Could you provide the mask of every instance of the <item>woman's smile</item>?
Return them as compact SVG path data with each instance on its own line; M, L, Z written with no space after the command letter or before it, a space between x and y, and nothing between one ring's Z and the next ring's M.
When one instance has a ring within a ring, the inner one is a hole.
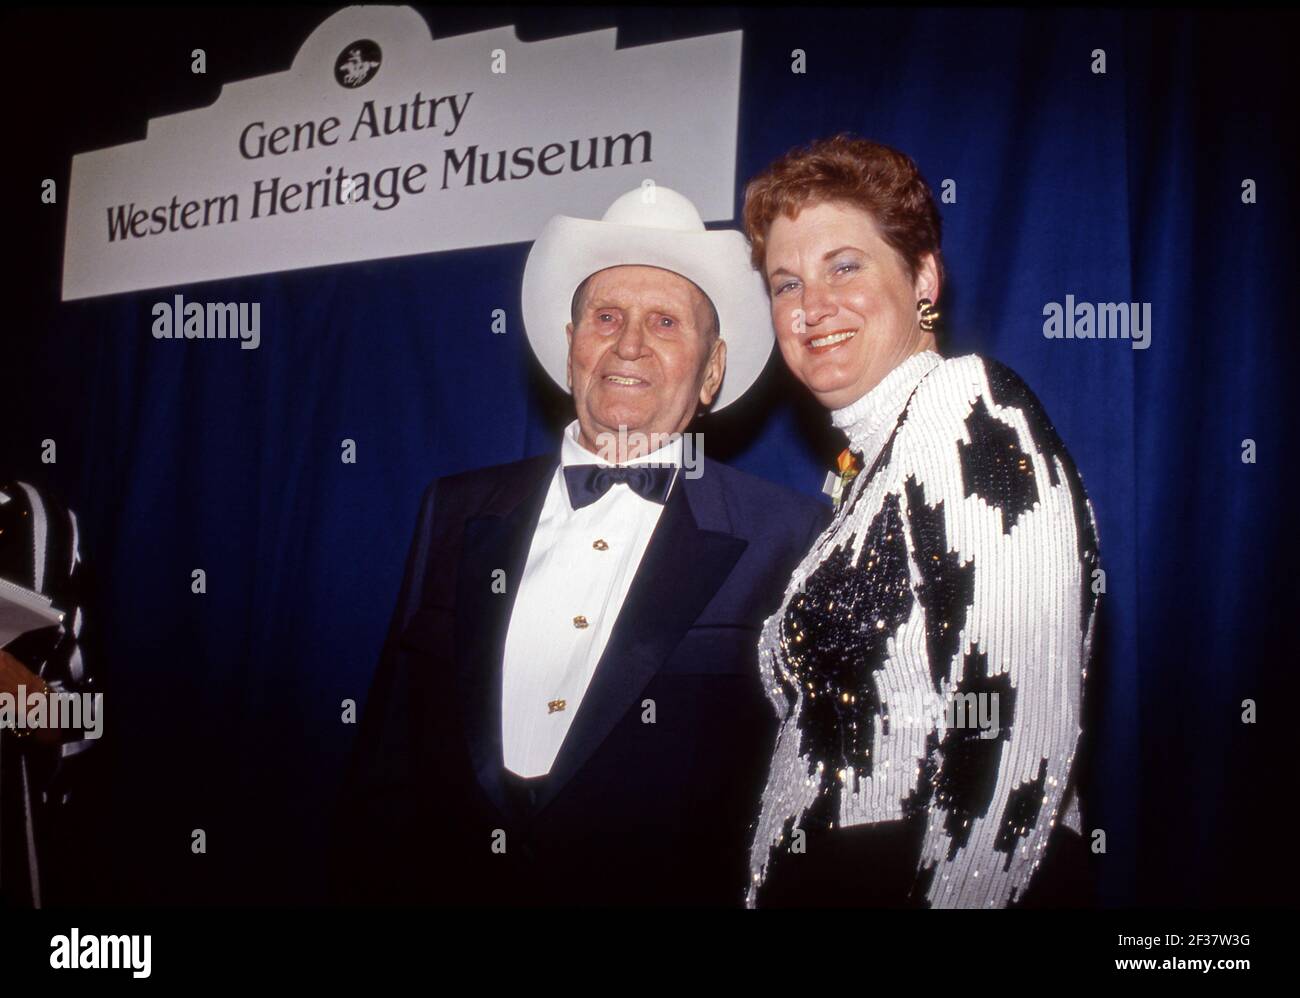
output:
M809 338L805 344L806 349L816 354L823 354L833 351L856 336L858 330L848 329L820 335Z

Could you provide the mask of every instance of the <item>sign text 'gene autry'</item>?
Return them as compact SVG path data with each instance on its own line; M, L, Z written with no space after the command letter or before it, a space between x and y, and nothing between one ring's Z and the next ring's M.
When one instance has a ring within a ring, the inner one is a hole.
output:
M443 136L452 137L460 126L473 92L426 98L418 90L410 101L377 107L375 101L367 100L361 106L346 141L355 141L359 138L372 138L441 127ZM304 121L286 125L270 126L264 121L252 121L239 134L239 153L245 159L260 159L267 155L282 155L337 144L342 136L338 131L342 124L341 118L332 115L318 121Z

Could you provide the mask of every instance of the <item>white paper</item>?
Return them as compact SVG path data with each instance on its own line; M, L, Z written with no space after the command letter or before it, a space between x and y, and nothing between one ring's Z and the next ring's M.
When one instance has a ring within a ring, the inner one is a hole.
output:
M30 631L62 623L64 614L53 607L50 599L40 594L0 579L0 647L4 646L20 636Z

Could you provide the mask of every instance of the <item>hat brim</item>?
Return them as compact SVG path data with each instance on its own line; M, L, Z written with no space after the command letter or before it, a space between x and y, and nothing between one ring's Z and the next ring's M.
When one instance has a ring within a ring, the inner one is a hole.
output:
M719 317L719 335L727 344L725 377L711 408L716 412L738 399L759 377L770 355L774 339L766 290L761 276L752 267L744 235L734 230L687 232L625 225L558 215L549 221L529 252L522 283L522 315L530 345L545 370L560 387L566 390L568 345L564 327L571 321L571 299L578 285L591 274L618 265L645 265L672 271L695 283L710 299Z

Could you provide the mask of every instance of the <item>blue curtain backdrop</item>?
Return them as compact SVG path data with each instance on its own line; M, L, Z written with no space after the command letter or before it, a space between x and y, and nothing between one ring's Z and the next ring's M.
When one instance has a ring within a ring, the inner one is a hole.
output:
M1264 14L815 10L619 9L424 11L438 37L514 22L523 40L617 25L621 46L744 28L736 213L746 179L792 145L847 129L908 151L936 190L952 179L958 199L942 206L949 282L943 298L948 353L980 352L1009 364L1036 390L1076 459L1097 511L1107 589L1091 696L1090 826L1105 830L1107 903L1217 903L1274 897L1278 882L1263 844L1285 759L1267 755L1259 731L1282 718L1281 677L1294 668L1295 544L1284 523L1294 354L1287 302L1295 269L1294 134L1287 99L1295 18ZM142 137L147 117L209 104L223 82L287 68L300 43L329 11L233 11L9 16L12 31L59 44L21 53L19 79L40 79L49 99L24 99L14 115L27 155L11 162L11 292L20 316L3 337L0 471L49 485L79 513L92 590L87 612L106 692L102 774L91 789L94 870L83 879L87 898L127 901L278 901L318 899L324 826L354 729L339 722L342 699L364 700L398 585L421 491L433 477L548 450L566 419L564 397L541 375L525 345L518 291L528 243L371 262L58 303L64 207L38 204L40 180L66 181L71 153ZM708 453L815 496L840 441L774 357L753 396L703 425ZM194 300L261 302L261 349L152 339L150 306L176 292ZM1044 338L1043 305L1069 295L1080 301L1151 303L1151 344ZM120 55L148 37L150 55L122 73ZM1240 723L1244 698L1261 702L1261 725ZM189 73L191 48L207 49L208 76ZM190 854L191 830L207 831L207 855ZM343 438L357 441L357 464L340 463ZM190 593L193 569L207 571L207 595ZM57 441L57 464L40 462L43 439ZM1242 204L1243 179L1255 180L1259 203ZM490 331L495 308L507 311L507 334ZM806 52L807 73L790 72L794 48ZM1244 438L1256 441L1257 463L1241 461ZM1106 74L1092 73L1093 49L1105 50Z

